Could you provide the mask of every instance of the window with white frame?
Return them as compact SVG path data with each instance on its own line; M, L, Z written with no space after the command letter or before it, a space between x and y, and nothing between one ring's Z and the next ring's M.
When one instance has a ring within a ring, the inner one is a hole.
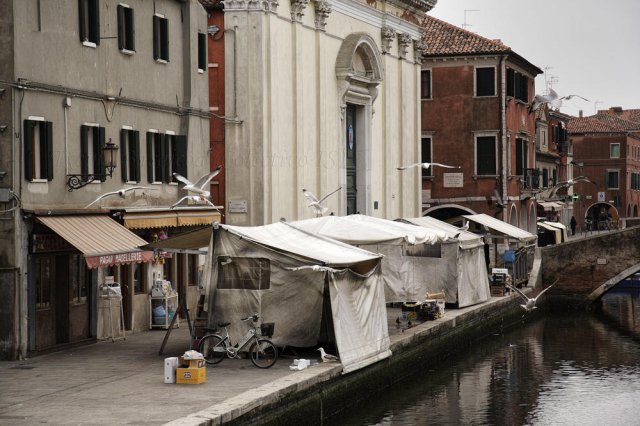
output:
M167 62L169 61L169 28L168 19L162 15L156 14L153 17L153 54L155 60Z
M151 130L147 132L147 150L146 154L147 168L147 178L150 183L162 183L165 179L164 157L165 158L163 139L163 135L156 130Z
M618 143L611 143L610 146L610 158L620 158L620 144Z
M173 173L177 173L187 178L187 140L185 136L172 134L166 134L167 151L169 158L169 165L170 169L169 172L170 182L178 182L173 175Z
M103 154L103 148L105 145L105 129L94 123L86 123L81 126L80 143L81 165L81 173L85 175L92 174L99 174L103 175L99 180L104 182L106 178Z
M432 75L431 70L421 70L421 99L432 99Z
M183 135L176 135L172 132L168 131L163 135L156 130L151 130L147 132L147 173L149 182L153 183L170 182L177 182L172 173L178 173L183 176L187 177L187 138Z
M140 147L139 132L129 127L123 127L120 131L120 144L122 182L138 182L141 180L140 167Z
M516 138L516 168L515 166L517 176L524 176L524 169L527 168L528 152L528 144L526 140L522 138Z
M497 173L496 135L475 135L475 161L476 175L482 176L484 175L495 176Z
M207 51L206 47L207 45L206 38L206 34L198 32L198 71L205 72L207 68Z
M118 40L118 46L119 50L129 53L135 52L135 38L134 15L134 10L126 4L119 4L117 7Z
M421 163L432 163L432 141L430 136L423 136L421 139ZM427 169L421 167L422 173L422 177L428 177L433 176L432 172L433 168L431 167Z
M30 117L24 121L24 158L25 162L24 167L25 175L25 179L29 181L45 180L50 182L53 178L53 126L52 122L45 121L44 117Z
M619 189L619 170L607 170L606 173L606 181L607 189Z
M486 96L495 96L495 67L475 67L475 96L481 97Z
M79 30L80 40L84 45L94 47L100 44L100 31L99 8L99 0L78 0L79 10Z

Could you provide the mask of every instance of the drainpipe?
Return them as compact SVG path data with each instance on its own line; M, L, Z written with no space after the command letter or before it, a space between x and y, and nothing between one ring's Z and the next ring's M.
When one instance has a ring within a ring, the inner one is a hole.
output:
M502 166L501 170L502 178L502 189L501 187L502 195L502 199L504 204L503 211L503 221L508 222L507 213L508 202L507 183L507 167L508 163L507 150L506 119L506 98L505 94L506 80L506 61L507 55L503 55L500 59L500 70L501 74L500 89L500 97L501 107L500 120L502 151Z

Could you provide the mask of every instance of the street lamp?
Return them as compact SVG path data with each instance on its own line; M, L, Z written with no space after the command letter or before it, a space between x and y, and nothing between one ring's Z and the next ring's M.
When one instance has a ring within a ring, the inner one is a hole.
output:
M114 170L116 167L116 161L118 146L109 139L104 145L101 153L105 169L105 173L81 174L71 174L67 175L67 185L70 192L75 189L79 189L96 180L101 180L107 177L111 178Z

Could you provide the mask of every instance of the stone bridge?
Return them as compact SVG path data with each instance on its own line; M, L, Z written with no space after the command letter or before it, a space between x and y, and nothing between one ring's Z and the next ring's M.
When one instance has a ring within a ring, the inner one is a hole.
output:
M588 303L595 302L604 294L618 283L636 272L640 271L640 225L621 230L601 233L581 238L571 239L565 243L538 248L541 262L538 280L542 282L536 285L544 287L558 279L556 286L548 292L556 296L565 296Z

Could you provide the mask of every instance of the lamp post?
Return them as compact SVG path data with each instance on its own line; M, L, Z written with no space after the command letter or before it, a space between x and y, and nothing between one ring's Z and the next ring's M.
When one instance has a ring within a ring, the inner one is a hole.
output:
M114 170L116 167L116 159L118 146L109 139L103 147L101 153L105 169L104 173L82 174L71 174L67 175L67 185L70 192L75 189L79 189L96 180L100 180L107 177L111 178Z

